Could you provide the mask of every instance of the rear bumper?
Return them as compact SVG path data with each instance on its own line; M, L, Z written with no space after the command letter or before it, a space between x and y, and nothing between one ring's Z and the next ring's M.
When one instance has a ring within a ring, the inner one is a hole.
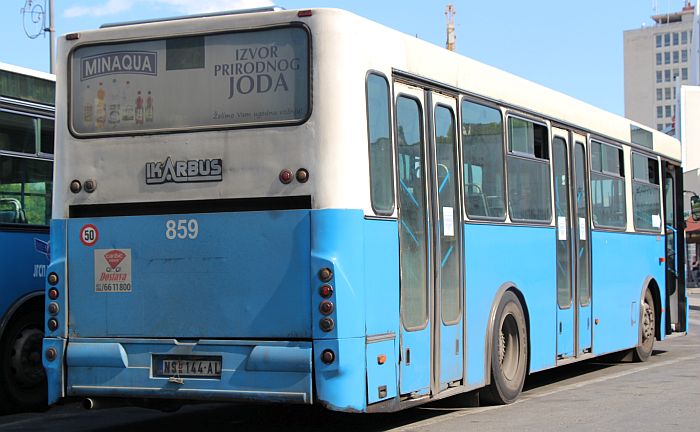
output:
M101 339L72 339L68 342L66 352L66 396L117 397L148 397L216 401L250 401L310 404L313 400L312 342L239 341L231 340L201 340L194 342L179 342L173 339ZM221 356L222 362L221 378L182 378L173 381L168 377L154 376L153 359L155 355L204 356Z

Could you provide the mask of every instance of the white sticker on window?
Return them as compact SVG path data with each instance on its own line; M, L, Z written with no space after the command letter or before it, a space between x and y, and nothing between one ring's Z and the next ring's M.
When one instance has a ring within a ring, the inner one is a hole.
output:
M585 218L579 218L579 239L582 241L586 241L587 237L587 229L586 222Z
M132 292L131 252L131 249L94 249L94 262L95 292L106 293Z
M443 235L451 237L454 236L454 226L453 207L442 207L443 215Z
M656 214L652 214L652 226L655 228L660 228L661 226L661 220L660 215Z
M567 240L567 218L561 216L557 218L557 224L558 240L563 241Z

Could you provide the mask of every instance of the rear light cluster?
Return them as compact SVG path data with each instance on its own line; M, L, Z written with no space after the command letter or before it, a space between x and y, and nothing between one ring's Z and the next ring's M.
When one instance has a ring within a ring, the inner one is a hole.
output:
M51 331L56 331L59 327L59 322L56 317L60 311L60 307L56 300L60 297L60 292L56 286L59 282L59 278L56 272L52 272L47 276L47 281L50 286L47 292L47 295L50 301L47 306L47 311L50 317L47 322L47 328ZM49 352L53 349L49 349L46 353L47 359L52 360L55 358L55 349L52 354Z
M332 284L333 278L333 271L327 267L323 267L318 273L318 277L322 284L319 288L319 294L323 300L319 303L319 311L324 317L320 319L319 324L320 328L325 332L331 332L335 327L335 323L333 319L330 315L334 312L335 306L332 300L334 289ZM335 353L330 349L326 349L321 354L321 359L323 363L330 364L334 362L336 357Z

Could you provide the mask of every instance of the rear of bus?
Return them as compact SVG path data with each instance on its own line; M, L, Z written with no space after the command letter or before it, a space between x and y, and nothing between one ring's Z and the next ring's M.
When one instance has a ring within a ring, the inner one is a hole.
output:
M336 409L359 411L366 409L364 260L377 260L363 240L370 230L363 211L369 196L364 97L365 70L348 59L335 66L318 60L333 51L334 11L253 13L114 26L65 36L59 41L57 147L51 262L48 281L44 363L48 373L50 404L65 396L96 399L256 401L323 405ZM373 241L388 243L396 273L396 224L390 221L391 229L369 234ZM394 368L390 373L388 398L396 393ZM398 296L397 276L384 285ZM393 347L387 354L393 369ZM341 109L343 99L353 114ZM397 297L386 302L398 306Z

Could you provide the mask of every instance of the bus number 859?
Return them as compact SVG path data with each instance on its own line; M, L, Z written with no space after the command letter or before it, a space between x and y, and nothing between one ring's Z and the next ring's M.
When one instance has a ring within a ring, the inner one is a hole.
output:
M180 239L184 239L188 238L192 239L196 239L198 235L198 223L196 219L191 219L187 220L183 219L176 220L168 220L166 223L166 231L165 235L168 240L172 240L176 238Z

